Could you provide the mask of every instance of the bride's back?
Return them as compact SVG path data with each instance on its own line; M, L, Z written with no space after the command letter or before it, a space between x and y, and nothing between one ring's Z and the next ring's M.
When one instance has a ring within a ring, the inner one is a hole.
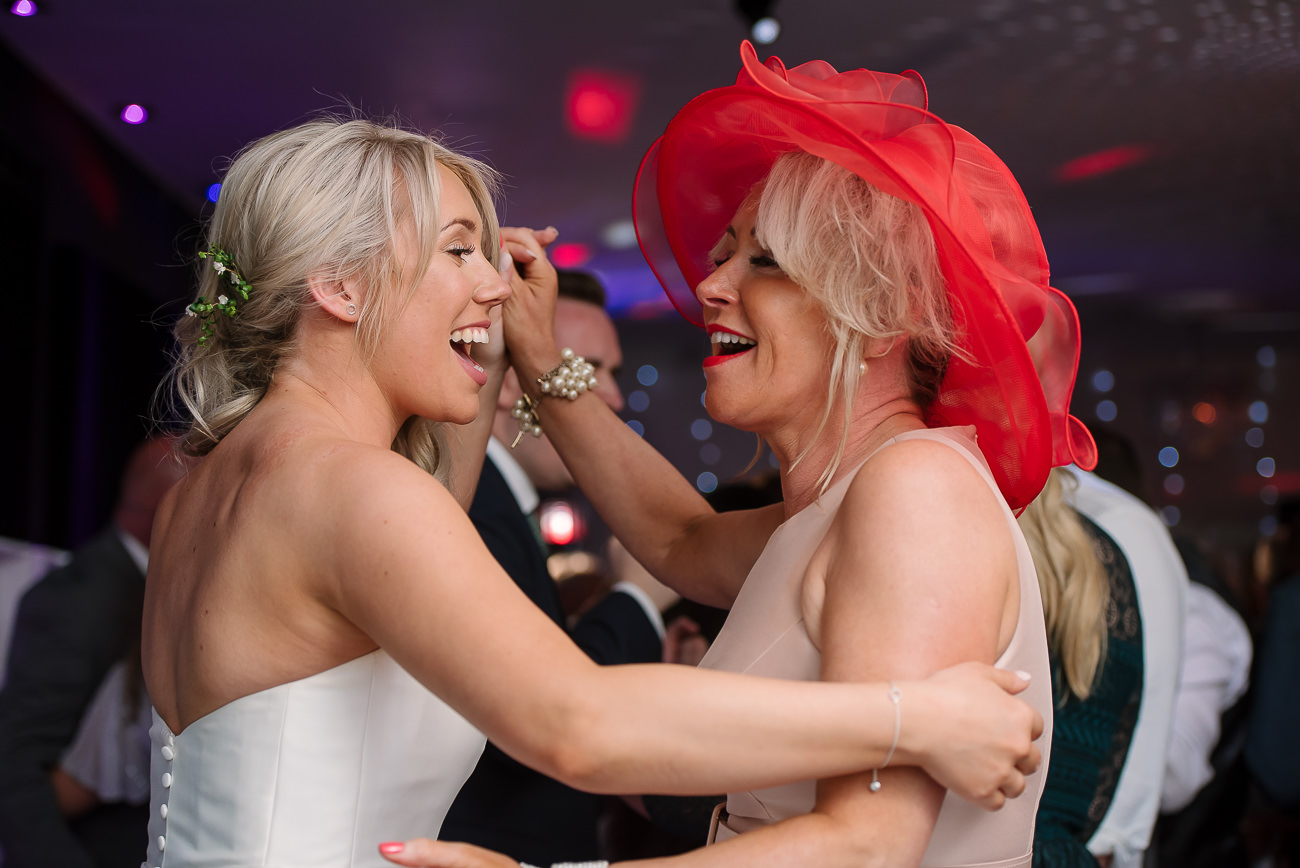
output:
M252 413L171 492L159 511L145 599L144 660L151 697L161 716L177 733L197 718L235 698L326 669L373 649L375 643L321 602L312 585L312 539L329 532L328 461L319 456L362 447L312 427L309 412L268 406Z

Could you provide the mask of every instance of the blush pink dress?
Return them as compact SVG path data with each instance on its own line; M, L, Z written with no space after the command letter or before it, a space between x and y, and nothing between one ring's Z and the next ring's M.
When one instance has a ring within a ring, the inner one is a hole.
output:
M843 477L814 503L784 522L772 536L746 580L720 634L700 665L710 669L808 681L819 679L820 652L808 634L801 606L801 587L809 562L827 533L857 470ZM999 668L1031 672L1031 685L1021 696L1042 714L1046 732L1038 743L1044 761L1036 773L1028 777L1026 792L997 812L989 812L950 793L945 797L931 840L921 863L924 868L943 866L993 866L999 868L1031 865L1036 810L1046 777L1052 718L1051 678L1041 599L1031 556L1012 512L1003 504L1004 515L1014 539L1019 570L1020 608L1016 631L996 664ZM810 781L727 796L726 818L718 825L717 841L813 810L816 781ZM908 439L926 439L947 445L966 457L996 493L996 485L973 438L974 428L948 428L907 432L880 448Z

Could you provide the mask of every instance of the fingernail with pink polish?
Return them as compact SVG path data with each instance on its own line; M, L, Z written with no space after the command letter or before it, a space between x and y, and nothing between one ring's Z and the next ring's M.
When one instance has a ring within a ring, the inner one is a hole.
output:
M1026 671L1018 670L1014 673L1022 680L1027 682L1031 681L1032 677L1031 673Z
M379 845L379 851L384 854L389 855L394 855L400 853L404 850L404 843L398 842L386 842Z

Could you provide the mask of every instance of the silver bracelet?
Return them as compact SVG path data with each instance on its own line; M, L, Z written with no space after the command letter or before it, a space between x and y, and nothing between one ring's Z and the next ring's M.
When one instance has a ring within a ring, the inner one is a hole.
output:
M608 868L609 862L601 860L602 861L596 861L553 863L549 868ZM521 868L536 868L536 866L520 862Z
M891 745L883 762L880 766L872 770L872 778L869 788L872 793L879 792L882 786L878 778L878 771L888 766L894 755L899 741L901 726L901 690L890 680L888 696L893 705L894 719L894 730Z
M595 388L599 384L594 375L595 368L581 356L577 356L571 348L561 350L562 362L536 379L541 393L535 402L526 393L517 399L510 414L518 421L520 431L512 444L512 448L517 445L524 433L529 433L536 437L541 437L542 429L537 409L542 397L560 397L573 401L582 393Z

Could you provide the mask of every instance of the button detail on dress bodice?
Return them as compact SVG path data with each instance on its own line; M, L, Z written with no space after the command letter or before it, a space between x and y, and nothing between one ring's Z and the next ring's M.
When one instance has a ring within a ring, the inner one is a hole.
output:
M176 757L175 739L171 732L166 732L165 743L161 748L159 752L163 763L170 769L172 762ZM162 772L160 782L163 788L170 790L173 782L173 776L170 770ZM168 812L168 803L164 800L159 803L159 815L165 824ZM156 839L157 852L161 854L166 848L166 839L165 834L161 834ZM166 829L164 824L162 831L165 833Z

